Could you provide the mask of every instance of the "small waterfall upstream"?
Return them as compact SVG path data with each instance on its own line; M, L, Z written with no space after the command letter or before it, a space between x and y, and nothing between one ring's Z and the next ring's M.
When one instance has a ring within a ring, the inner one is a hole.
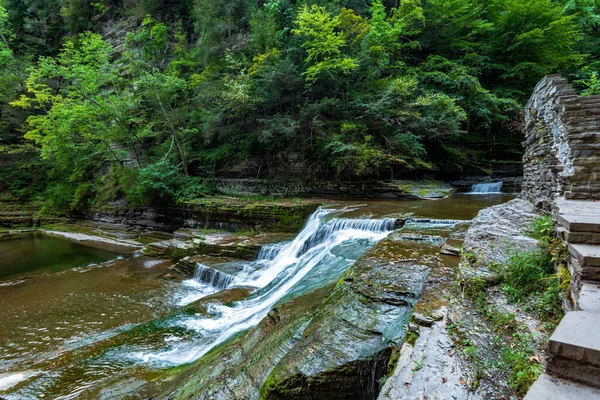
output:
M193 332L190 338L183 338L154 351L146 350L130 355L135 359L158 366L169 366L187 363L197 360L213 348L237 333L257 325L278 301L291 292L312 270L327 270L334 259L338 268L346 268L355 261L345 256L336 256L332 250L346 247L355 248L359 245L366 250L369 246L382 239L394 229L395 219L338 219L324 220L330 211L319 208L307 221L301 231L293 241L273 246L266 246L261 250L257 261L247 263L239 274L229 275L199 264L196 271L195 280L212 286L225 288L237 286L248 286L257 288L253 295L246 299L229 304L212 303L208 306L209 316L199 315L186 315L171 323Z
M498 181L500 182L482 183L472 185L471 194L485 194L502 193L501 189L503 185L503 181Z

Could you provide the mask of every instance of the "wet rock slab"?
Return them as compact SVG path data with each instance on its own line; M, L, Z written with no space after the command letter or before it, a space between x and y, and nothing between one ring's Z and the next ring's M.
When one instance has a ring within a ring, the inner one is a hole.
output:
M174 380L167 376L142 390L139 396L159 394L157 398L242 399L274 398L289 399L375 399L380 389L380 380L388 371L388 366L404 339L409 319L429 270L429 264L417 248L427 248L426 254L436 254L440 248L425 241L407 247L407 242L390 235L358 260L335 286L328 286L277 305L256 327L238 335L209 353Z
M147 253L156 256L160 256L176 258L198 255L207 255L240 259L245 260L252 260L256 259L260 250L264 245L269 244L278 243L292 238L292 235L285 233L266 233L254 234L223 232L211 232L207 233L200 230L190 229L181 229L175 232L173 239L148 244ZM188 270L183 262L182 266L182 270ZM187 272L193 275L193 268Z
M196 270L197 264L199 264L223 273L230 275L235 275L243 270L245 264L237 259L225 257L204 255L197 255L193 256L187 256L182 259L174 266L174 270L186 276L193 276Z
M321 306L299 340L284 356L274 369L261 390L261 399L375 399L379 391L379 380L387 373L388 363L403 341L407 330L408 321L427 275L429 267L412 254L403 254L404 242L388 239L381 242L358 261L344 276L326 302Z
M80 233L52 231L43 231L43 233L47 235L61 238L79 243L87 246L100 248L109 250L114 249L112 250L128 251L132 252L143 249L143 245L141 243L131 240L118 240L97 236Z

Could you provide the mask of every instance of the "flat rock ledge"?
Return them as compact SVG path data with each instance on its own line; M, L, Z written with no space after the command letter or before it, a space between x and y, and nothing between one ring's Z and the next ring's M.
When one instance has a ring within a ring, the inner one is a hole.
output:
M526 235L528 228L536 218L540 216L533 205L528 201L520 199L514 199L506 203L494 206L481 210L478 215L473 221L465 237L461 262L459 272L463 279L477 276L493 282L498 277L488 269L490 265L504 263L514 252L526 251L538 247L538 241Z
M109 247L123 250L134 251L143 249L144 245L136 241L120 239L120 240L113 239L97 236L80 233L55 231L43 230L42 232L47 235L61 238L80 243L92 247L98 247L105 248Z
M107 250L111 250L120 253L132 253L144 249L144 245L134 240L120 239L114 239L100 236L74 232L57 231L34 228L35 229L23 229L0 232L0 240L9 240L29 237L35 235L42 235L54 237L78 243L85 246Z

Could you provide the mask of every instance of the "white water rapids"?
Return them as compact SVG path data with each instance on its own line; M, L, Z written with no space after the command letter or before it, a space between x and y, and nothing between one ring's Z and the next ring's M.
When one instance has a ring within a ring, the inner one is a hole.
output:
M338 254L334 255L332 251L341 245L362 241L373 243L382 239L394 229L395 219L333 219L326 222L322 221L330 211L318 209L307 221L300 233L292 242L267 247L261 252L257 261L247 263L239 273L231 275L216 271L201 264L197 266L196 279L187 282L188 285L196 285L198 289L196 299L222 289L236 286L245 287L251 286L258 289L249 298L226 305L215 303L208 305L210 316L196 315L182 317L172 322L178 326L194 332L195 339L177 338L166 343L167 350L139 352L132 354L132 358L157 366L179 365L197 360L213 348L234 335L258 324L279 300L291 293L296 285L312 271L318 280L318 270L324 266L331 269L332 258L336 258L346 267L354 261ZM323 278L328 277L325 269Z

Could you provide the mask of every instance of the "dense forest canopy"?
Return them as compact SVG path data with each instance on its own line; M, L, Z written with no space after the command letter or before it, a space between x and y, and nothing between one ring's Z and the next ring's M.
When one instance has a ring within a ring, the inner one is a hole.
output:
M306 0L245 0L241 1L177 0L0 0L0 193L20 199L43 197L49 210L77 210L125 197L134 205L174 200L206 194L214 177L240 177L356 180L428 173L458 174L474 167L485 169L485 161L519 159L521 109L537 81L549 73L563 72L586 94L600 93L600 0Z

